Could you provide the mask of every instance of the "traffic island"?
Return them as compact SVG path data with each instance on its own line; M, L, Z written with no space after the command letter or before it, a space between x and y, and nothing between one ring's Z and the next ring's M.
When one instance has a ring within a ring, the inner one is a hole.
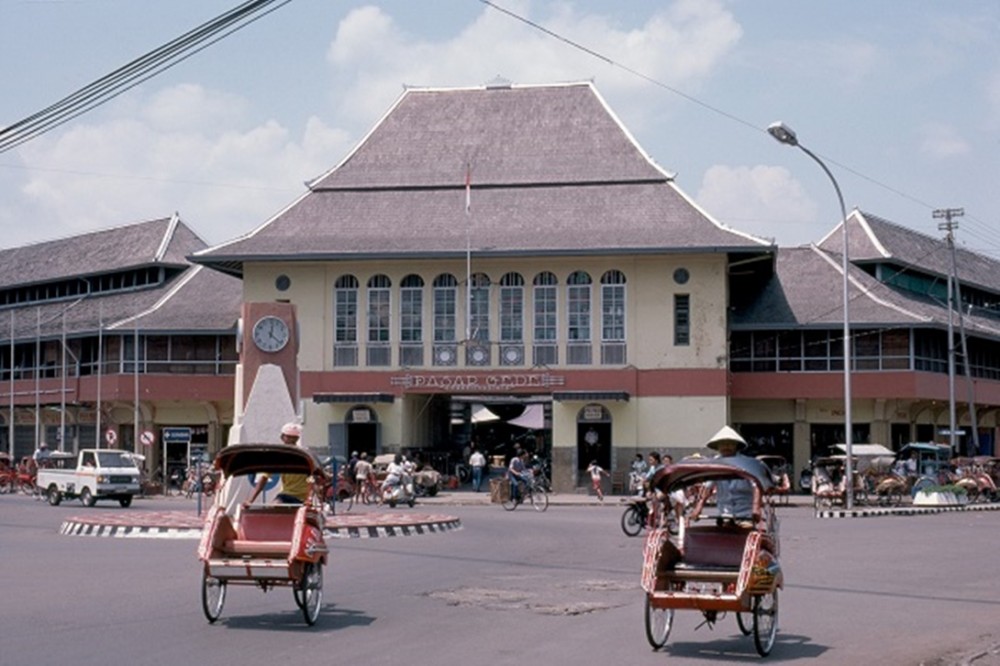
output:
M60 534L71 536L112 537L120 538L199 539L205 519L187 512L176 511L132 512L102 512L84 516L73 516L61 523ZM329 538L367 538L409 536L439 533L461 529L461 522L457 517L441 514L412 513L408 512L326 516L325 535Z

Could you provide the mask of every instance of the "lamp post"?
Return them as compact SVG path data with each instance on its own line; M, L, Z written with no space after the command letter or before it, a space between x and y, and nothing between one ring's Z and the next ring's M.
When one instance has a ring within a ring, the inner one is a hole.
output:
M800 144L794 131L780 121L771 124L767 130L778 142L801 149L821 167L832 183L837 195L842 215L842 235L843 241L842 262L843 338L844 365L843 369L845 428L845 505L848 510L853 509L853 490L852 447L853 441L852 422L851 367L852 356L851 348L849 305L849 270L847 216L846 210L839 185L831 172L822 160L808 149Z

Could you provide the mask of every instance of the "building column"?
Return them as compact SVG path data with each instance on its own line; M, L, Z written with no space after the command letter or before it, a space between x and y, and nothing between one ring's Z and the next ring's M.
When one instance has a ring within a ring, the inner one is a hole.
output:
M811 463L811 431L808 419L807 400L799 398L795 400L794 411L793 436L793 458L791 462L791 475L793 484L797 481L798 471L807 466Z

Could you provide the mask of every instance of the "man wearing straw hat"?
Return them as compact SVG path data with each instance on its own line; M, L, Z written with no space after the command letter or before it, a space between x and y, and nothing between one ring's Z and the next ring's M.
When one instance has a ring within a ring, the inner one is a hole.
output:
M707 500L714 490L716 496L716 502L718 513L717 524L733 524L750 527L758 517L753 504L753 489L748 480L738 479L726 479L708 483L700 495L691 514L692 521L697 519ZM724 426L707 442L707 447L719 452L716 458L754 460L740 453L748 444L735 430L728 426Z

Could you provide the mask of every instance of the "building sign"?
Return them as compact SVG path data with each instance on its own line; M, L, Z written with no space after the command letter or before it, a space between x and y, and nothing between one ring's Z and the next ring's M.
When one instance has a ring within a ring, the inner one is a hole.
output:
M188 444L191 440L191 428L185 427L164 427L162 430L162 440L164 444L173 443L181 443Z
M599 421L604 419L604 410L601 406L595 405L589 405L584 408L583 415L583 419L589 421Z
M565 382L564 376L545 373L519 373L465 374L443 373L441 374L410 374L393 376L390 380L392 385L402 387L407 390L421 391L464 392L502 392L522 390L548 389L552 387L563 386Z
M352 416L351 421L354 423L368 423L371 419L369 410L365 409L356 409L352 411Z

